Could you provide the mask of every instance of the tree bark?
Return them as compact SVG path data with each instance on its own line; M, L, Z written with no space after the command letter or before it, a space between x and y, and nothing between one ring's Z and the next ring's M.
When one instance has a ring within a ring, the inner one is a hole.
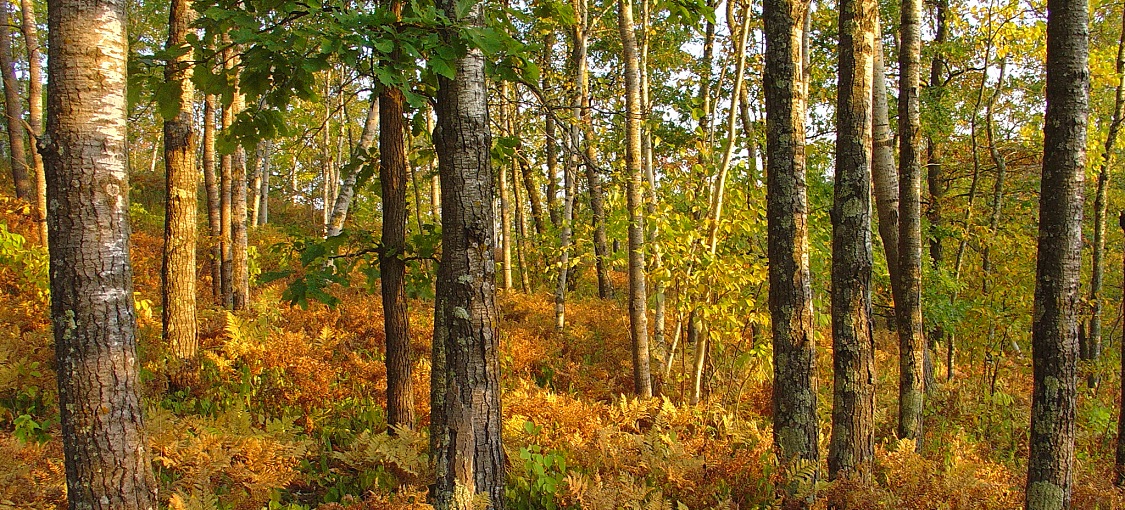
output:
M641 126L642 120L639 79L639 64L631 0L618 0L618 26L622 44L622 59L624 63L624 77L626 97L626 134L625 147L626 191L629 220L628 234L629 298L630 331L632 340L634 391L639 398L652 398L652 393L647 324L647 302L645 280L644 235L641 189L642 185L641 150Z
M1125 384L1122 384L1119 399L1119 408L1116 449L1115 450L1115 464L1114 468L1115 478L1114 482L1117 487L1125 486ZM1125 381L1125 332L1123 332L1121 346L1121 365L1119 377L1119 381ZM1119 218L1119 225L1125 234L1125 211L1121 211ZM1125 312L1125 300L1122 301L1122 311ZM1125 283L1123 283L1123 290L1125 290ZM1123 262L1123 268L1125 268L1125 262ZM1125 33L1125 27L1122 32Z
M1032 401L1026 504L1029 510L1070 508L1073 483L1076 391L1078 278L1080 271L1081 235L1089 80L1088 57L1088 16L1086 0L1048 0L1046 84L1047 109L1044 119L1044 143L1035 300L1032 335L1034 385Z
M48 182L51 307L69 509L144 510L157 508L156 487L147 451L138 385L134 301L129 254L126 93L126 3L117 0L87 1L63 0L48 3L49 35L47 130L42 146Z
M943 240L946 235L944 231L943 204L947 185L938 140L947 135L933 127L927 135L927 186L930 200L926 206L926 215L929 222L929 254L932 268L941 271L944 264L944 251ZM943 47L947 39L948 26L946 18L947 5L945 0L933 0L936 30L933 45L937 49L931 62L929 82L925 90L930 104L939 109L944 95L944 84L942 75L946 66L943 55ZM952 335L946 337L944 329L940 324L935 324L926 332L932 352L940 342L945 341L947 349L947 367L946 380L953 380L954 339ZM932 386L934 368L932 359L927 365L926 387L928 391Z
M921 0L903 0L901 10L899 56L900 77L899 82L898 130L899 134L899 247L898 251L900 291L895 297L895 303L899 340L899 413L898 434L900 438L915 440L916 449L920 450L923 442L923 418L925 387L925 361L927 348L922 323L921 294L922 277L921 268L922 247L921 232L921 133L919 92L921 68L920 60L922 4Z
M774 440L782 466L793 468L798 459L819 464L819 422L817 416L817 379L815 367L815 344L807 224L808 210L805 156L805 88L793 85L802 79L802 44L805 11L809 8L808 0L767 0L763 6L766 44L764 88L766 101L767 165L767 222L771 325L773 336L774 381L772 399Z
M215 126L215 106L216 98L212 95L205 95L204 112L202 162L207 199L209 232L210 238L208 242L211 252L210 268L212 280L212 295L216 300L221 302L222 294L222 267L223 263L222 242L222 230L221 195L219 178L216 174Z
M232 269L231 278L232 298L232 310L246 310L250 303L248 255L248 237L247 226L248 212L247 203L248 193L245 149L240 144L235 150L232 156L232 187L231 200L232 206L231 227L232 245L231 251ZM231 108L235 116L244 109L244 99L236 79Z
M560 229L560 206L558 196L558 148L555 117L550 111L548 106L544 106L545 154L547 176L546 203L550 220L553 226ZM543 60L540 66L543 71L541 75L541 89L546 90L550 89L550 76L553 63L554 49L556 38L556 34L552 31L545 36Z
M1115 91L1115 105L1103 149L1103 155L1099 169L1094 207L1095 219L1090 289L1091 315L1089 326L1088 342L1090 346L1089 359L1095 361L1100 358L1102 349L1102 327L1101 323L1103 306L1101 293L1104 283L1104 270L1107 203L1107 195L1110 177L1109 167L1125 112L1125 9L1123 9L1121 33L1117 52L1116 69L1118 81ZM1088 379L1088 387L1096 387L1100 380L1095 372Z
M990 156L995 166L996 174L994 184L989 227L990 238L985 242L982 257L983 261L982 265L985 273L991 273L992 269L991 254L991 246L998 234L1003 206L1003 200L1007 168L1005 159L996 146L994 131L993 113L995 102L1003 87L1004 78L1006 74L1006 60L1002 58L1000 62L999 74L996 87L986 106L986 137L988 144ZM986 276L986 286L988 281Z
M351 161L345 166L352 169L344 177L332 209L327 231L327 237L334 237L341 233L352 201L354 197L357 182L361 167L355 161L363 153L367 152L373 144L378 134L377 126L381 117L378 100L372 99L358 145L351 155Z
M272 168L271 162L274 149L274 140L264 140L259 145L255 159L256 169L255 186L257 190L254 210L255 226L265 225L268 221L268 209L270 180Z
M36 189L36 212L41 244L46 245L48 236L46 216L47 214L46 183L43 159L38 148L38 137L42 135L42 105L43 101L41 61L34 6L32 0L21 0L21 12L22 16L21 29L28 56L28 127L31 144L31 152Z
M588 0L579 0L576 14L578 21L574 27L574 60L585 149L585 158L584 167L587 180L592 224L594 230L593 241L599 298L608 299L613 296L614 291L608 272L608 266L605 259L609 255L605 224L604 192L600 176L596 167L597 156L594 146L593 120L587 60L590 17L588 10Z
M857 476L865 480L870 479L874 447L874 368L870 288L872 261L870 234L871 80L876 5L874 0L842 0L839 9L840 38L835 187L832 214L833 226L832 249L832 322L834 357L834 382L833 423L828 462L830 478Z
M495 299L494 220L491 205L494 197L484 55L478 48L471 48L455 62L455 79L439 77L437 97L438 125L435 134L442 193L442 258L438 268L434 333L435 355L432 397L431 440L434 446L436 483L432 492L435 509L474 509L473 499L478 493L489 497L489 507L499 510L506 508L504 496L506 461L501 439L502 425L499 350ZM482 4L441 0L440 5L447 17L460 26L481 27L484 21Z
M878 218L878 229L883 246L893 294L898 294L899 278L898 232L899 228L899 182L893 150L894 143L889 120L884 58L880 24L877 14L873 62L872 100L873 116L873 158L872 162L873 190Z
M399 89L386 89L379 96L380 128L380 179L382 190L382 249L380 256L381 290L385 321L387 384L387 425L413 429L415 422L412 379L411 375L413 358L410 341L408 315L404 282L407 214L406 193L406 165L404 111L405 98ZM401 12L401 0L393 0L390 5L396 15Z
M168 51L183 50L183 54L169 60L165 67L165 82L177 88L176 100L178 104L176 116L164 120L164 156L166 172L166 185L165 189L166 209L162 269L162 323L164 340L179 363L179 367L173 367L174 376L187 375L193 373L198 346L196 312L196 248L197 172L195 164L195 134L192 120L194 87L190 79L193 71L186 37L195 15L187 0L172 0L169 10L169 29L166 47ZM172 382L178 385L187 381L176 381Z
M233 154L221 154L220 159L220 226L221 268L220 290L223 306L228 309L233 309L234 305L233 282L232 236L233 216ZM235 111L233 104L225 104L222 109L221 120L221 128L224 133L228 132L233 122ZM223 65L228 70L233 67L232 52L229 47L222 51Z
M34 192L25 149L24 129L21 125L22 111L20 96L20 87L15 74L15 64L12 51L11 36L12 17L10 3L5 1L0 7L0 15L3 21L0 31L0 67L5 97L6 128L10 144L9 159L17 199L34 200Z

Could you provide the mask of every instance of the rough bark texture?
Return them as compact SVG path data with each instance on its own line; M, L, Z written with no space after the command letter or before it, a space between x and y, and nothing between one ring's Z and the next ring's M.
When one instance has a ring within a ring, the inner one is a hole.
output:
M1118 487L1125 486L1125 418L1125 384L1122 384L1119 399L1119 410L1116 447L1115 454L1115 469L1114 467L1115 478L1114 482ZM1121 359L1125 360L1125 332L1123 332L1120 351ZM1125 211L1122 211L1119 216L1119 225L1125 234ZM1123 361L1120 370L1120 381L1125 381L1125 361ZM1124 312L1125 310L1125 301L1121 305ZM1125 290L1125 284L1123 284L1123 290ZM1122 267L1125 268L1125 262Z
M812 298L810 282L807 216L808 210L805 162L805 99L800 85L802 70L801 45L805 13L809 6L806 0L767 0L763 7L766 44L764 88L766 97L767 151L767 206L770 310L773 339L774 380L773 391L773 437L782 466L792 467L798 459L819 464L819 422L817 416L817 386Z
M24 129L21 124L22 114L19 83L16 78L14 61L11 44L11 33L12 19L10 2L4 2L0 7L0 17L3 21L0 27L0 73L2 77L5 99L6 128L10 144L9 159L17 199L34 200L34 190L25 150Z
M373 144L378 133L377 127L380 123L379 119L381 118L378 100L372 100L358 146L351 156L352 160L346 166L353 169L345 175L331 212L326 233L328 238L339 235L343 228L354 195L359 173L361 167L355 163L355 159L359 157L361 151L366 152Z
M870 477L874 446L874 370L870 288L872 261L870 225L870 202L871 76L874 26L876 5L874 0L842 0L839 9L840 40L835 183L833 211L832 270L832 322L834 357L834 398L832 416L833 423L828 462L830 477L857 476L866 479Z
M1032 337L1034 386L1032 401L1026 505L1029 510L1070 508L1073 483L1076 391L1078 279L1080 265L1086 135L1089 90L1087 4L1085 0L1048 0L1046 86L1047 109L1044 119L1044 154L1040 198L1038 251Z
M202 162L207 200L208 221L210 238L208 242L211 252L210 269L212 280L212 295L216 300L220 300L222 296L221 288L222 276L222 245L221 241L222 233L221 196L219 177L216 173L215 133L216 129L215 116L215 108L216 98L212 95L207 95L205 99L204 110Z
M642 120L639 77L639 64L631 0L618 0L618 26L622 44L622 59L625 65L624 76L626 99L626 134L625 147L626 193L629 218L628 236L629 300L630 330L632 342L634 386L635 395L642 398L651 398L652 394L647 323L647 302L645 280L644 234L641 190L642 184L641 151L641 126Z
M471 49L456 61L456 79L439 78L437 98L438 124L435 134L442 193L442 258L438 268L435 316L435 355L431 399L431 441L434 447L436 482L432 493L435 509L474 509L473 499L478 494L488 497L491 509L503 510L506 506L504 495L506 461L501 439L502 426L499 351L495 297L495 273L492 201L494 196L484 64L484 57L480 49ZM472 27L483 24L482 5L444 0L439 4L450 19ZM457 12L465 12L466 18L459 18Z
M126 2L112 0L88 1L64 0L49 2L48 131L42 143L48 181L49 209L51 304L69 509L156 509L156 488L147 452L138 387L134 305L129 256L128 185L126 154Z
M412 429L415 421L411 370L413 356L411 351L405 287L405 263L403 259L406 243L407 206L406 201L406 164L404 117L404 95L397 89L387 89L379 96L380 126L380 179L382 190L382 249L380 256L381 290L385 321L387 384L387 424ZM395 1L391 9L401 10L401 2Z
M903 0L900 19L898 123L899 141L899 206L898 263L899 292L894 296L899 339L899 412L898 437L916 440L916 448L921 448L923 437L923 403L925 392L925 360L927 348L923 331L921 303L921 262L922 252L921 229L921 134L919 93L921 66L920 61L922 4L921 0Z
M192 103L194 88L191 82L191 52L187 51L168 62L165 68L165 81L180 89L176 99L179 103L177 115L164 121L164 155L166 175L166 208L162 270L162 320L164 340L181 365L177 370L182 374L190 373L198 349L196 312L196 209L197 172L195 164L195 136L192 119ZM183 48L194 14L187 0L172 0L169 11L169 33L166 48L172 50Z
M41 61L34 5L31 0L20 0L22 18L21 29L28 56L28 129L30 133L32 164L36 188L36 211L41 243L46 244L48 235L46 218L47 214L46 185L45 173L43 160L38 148L38 137L42 135L42 105L43 99Z

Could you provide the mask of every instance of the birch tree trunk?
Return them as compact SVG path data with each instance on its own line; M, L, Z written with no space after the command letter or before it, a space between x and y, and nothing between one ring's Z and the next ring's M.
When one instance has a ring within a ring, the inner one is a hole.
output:
M21 29L28 56L28 127L31 144L31 152L36 189L36 211L40 237L40 241L43 245L47 244L48 235L46 218L47 214L46 185L44 163L38 147L38 137L42 135L42 107L43 101L41 61L34 6L32 0L20 0L22 18Z
M1044 119L1044 143L1036 283L1032 336L1034 386L1032 400L1026 504L1029 510L1064 509L1070 506L1074 474L1074 456L1076 391L1078 278L1080 273L1081 233L1089 82L1087 4L1085 0L1048 0L1046 84L1047 107Z
M369 150L375 141L381 116L377 99L372 99L358 145L351 155L351 160L345 167L351 169L344 177L332 209L327 231L327 237L333 237L339 235L343 229L350 206L354 196L359 173L361 166L356 163L356 159Z
M49 25L47 131L41 147L48 181L51 309L69 508L100 510L149 510L157 507L157 488L148 455L138 388L134 300L129 253L126 96L127 24L126 3L114 0L89 1L61 0L48 3Z
M204 112L202 162L207 199L209 232L210 236L208 243L211 252L210 269L212 281L212 294L217 302L221 302L222 295L222 267L223 263L222 242L221 192L219 178L216 174L215 127L215 106L216 98L212 95L205 95Z
M879 222L878 229L883 246L893 292L898 294L899 278L898 232L899 228L899 182L893 150L894 142L889 121L883 45L881 35L881 26L877 14L873 62L872 100L873 118L873 158L872 162L873 190Z

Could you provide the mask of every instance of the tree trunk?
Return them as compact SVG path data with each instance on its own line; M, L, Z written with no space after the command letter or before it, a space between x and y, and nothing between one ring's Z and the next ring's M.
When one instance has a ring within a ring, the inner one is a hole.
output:
M1048 0L1046 84L1047 107L1044 119L1044 142L1035 300L1032 335L1034 386L1032 401L1026 505L1029 510L1070 508L1073 483L1076 391L1078 278L1080 273L1081 233L1089 81L1087 7L1086 0Z
M258 178L256 183L258 187L256 205L256 226L265 225L268 221L269 190L272 167L271 163L274 147L274 140L265 140L263 144L259 144L256 160Z
M0 7L0 16L4 20L0 29L0 67L5 97L6 128L10 144L10 165L17 198L30 201L34 199L34 191L25 150L24 128L21 126L22 112L20 97L20 87L15 74L15 66L11 43L11 31L12 21L10 2L4 2Z
M231 284L232 290L232 310L246 310L250 304L249 281L247 219L248 215L247 201L248 195L245 149L240 145L235 148L232 160L232 191L231 195L232 211L232 224L230 229L232 238L231 258L232 262ZM244 100L236 80L231 108L235 116L244 109Z
M505 494L506 462L501 438L502 426L499 350L495 296L493 186L484 55L479 49L471 48L452 66L458 71L453 81L439 76L437 97L438 125L435 136L442 190L442 255L437 278L434 343L436 347L433 377L431 435L434 447L436 483L432 492L435 509L474 509L473 500L478 493L489 497L489 507L499 510L506 508ZM483 23L482 4L442 0L440 4L446 15L458 26L480 27Z
M834 398L832 416L833 425L828 460L830 477L859 476L869 480L874 451L874 368L870 288L872 258L870 238L870 202L871 78L876 4L874 0L842 0L839 9L840 40L835 183L833 211L832 268L832 322L834 357Z
M544 110L545 128L545 153L547 177L546 203L550 220L553 226L560 229L560 208L558 196L558 144L556 138L556 121L554 116L546 106ZM541 89L546 90L550 88L549 72L553 64L554 48L556 40L556 34L552 31L545 36L543 59L540 66L543 71L541 75Z
M140 397L136 349L134 300L129 253L126 93L126 2L107 0L98 3L62 0L48 4L49 29L47 131L43 146L49 201L51 311L69 507L73 509L144 510L157 508L157 487L147 453Z
M343 181L337 194L331 213L326 233L328 237L334 237L341 233L352 201L354 197L358 176L362 167L356 161L362 154L367 152L373 144L378 133L377 127L380 123L379 103L376 99L372 99L358 145L351 155L351 160L345 167L351 169L343 177Z
M1108 187L1110 178L1109 167L1125 112L1125 9L1123 9L1121 33L1117 53L1116 70L1118 81L1115 91L1115 105L1103 150L1103 155L1099 169L1094 209L1095 217L1092 263L1089 298L1092 305L1088 339L1090 347L1089 359L1096 361L1100 358L1102 349L1102 327L1101 323L1103 306L1101 293L1104 282L1104 262ZM1093 388L1099 384L1099 378L1095 372L1089 376L1088 385Z
M929 252L932 268L941 271L944 264L944 252L943 241L945 234L943 211L944 194L947 188L938 140L947 135L932 128L927 135L927 185L929 196L929 201L926 207L926 215L929 222ZM946 65L943 58L942 49L947 39L946 0L933 0L936 30L933 46L937 48L931 63L929 82L925 90L930 104L939 109L944 95L944 83L942 77ZM946 337L944 329L940 324L936 324L928 329L927 336L932 352L936 352L937 345L945 340L947 349L947 380L952 380L953 372L953 356L954 336ZM933 387L934 369L932 358L928 358L926 382L927 392Z
M208 242L211 252L211 258L210 262L212 282L212 296L221 303L222 293L222 267L223 257L221 240L222 236L221 192L219 178L216 174L215 126L215 106L216 98L212 95L205 95L204 112L202 162L207 199L209 232L210 236Z
M763 6L766 44L764 88L766 100L767 144L767 205L770 313L774 348L773 435L781 465L791 469L798 459L819 463L815 344L810 271L808 264L808 210L805 162L805 99L803 87L793 86L802 76L802 42L805 11L810 7L807 0L767 0Z
M872 162L873 190L878 216L878 229L883 246L893 294L898 294L899 278L898 232L899 228L899 182L893 150L894 140L890 129L883 48L880 25L877 14L873 63L872 99L873 117L873 158Z
M990 238L984 243L983 260L983 269L986 274L992 272L991 251L991 246L998 234L1003 206L1003 199L1007 169L1005 159L996 146L994 131L993 111L995 102L1003 87L1004 78L1006 74L1006 59L1001 59L998 79L994 92L990 98L986 107L986 135L990 156L996 168L996 177L994 183L992 202L992 210L990 215L989 230ZM986 285L988 285L988 280L986 275Z
M1119 409L1114 474L1115 472L1115 485L1119 487L1125 486L1125 383L1123 383L1120 390L1121 394L1119 398ZM1120 381L1125 381L1125 332L1123 332L1121 346L1121 356ZM1121 211L1119 218L1119 225L1125 234L1125 211ZM1122 310L1125 314L1125 300L1122 301ZM1123 283L1123 290L1125 290L1125 283ZM1125 27L1122 32L1125 33ZM1122 267L1125 268L1125 262Z
M164 120L164 156L166 171L166 208L162 270L162 323L164 340L179 363L179 367L173 366L174 375L188 375L193 373L198 346L196 313L196 209L197 172L195 164L195 136L192 117L194 89L191 79L191 52L187 51L169 61L165 67L165 82L177 88L176 100L179 104L175 116ZM169 9L169 32L166 49L172 51L184 48L187 43L186 37L195 15L187 0L173 0ZM173 380L176 385L189 382Z
M925 360L927 347L922 324L921 293L921 262L922 252L921 229L921 135L919 94L921 67L920 61L922 4L921 0L903 0L901 10L899 56L900 77L899 82L898 128L899 136L899 247L898 251L900 291L895 297L895 303L899 340L899 413L898 434L900 438L915 440L916 449L920 450L923 440L923 404L925 392Z
M502 168L498 173L500 216L500 224L498 233L501 237L502 275L502 289L511 291L514 287L513 280L512 242L513 230L511 216L511 208L509 196L508 172ZM500 116L503 117L503 111Z
M21 8L22 20L21 27L29 61L28 68L28 126L31 142L33 167L36 187L36 211L41 243L46 247L48 235L46 218L47 214L46 185L45 173L43 160L38 148L38 137L42 135L42 104L43 100L41 63L34 5L31 0L21 0Z
M411 349L405 287L405 261L407 212L406 195L406 165L404 111L405 96L399 89L386 89L379 96L380 128L380 180L382 191L382 249L379 260L381 277L381 290L385 321L387 384L387 425L413 429L415 422L411 370L413 357ZM395 0L390 3L396 15L401 12L402 1Z
M588 10L588 0L578 0L579 8L576 13L578 21L574 27L574 58L582 126L585 146L585 160L584 165L588 186L592 225L594 230L593 240L599 297L606 300L613 296L613 289L608 272L608 266L605 259L609 255L605 224L604 193L600 176L595 166L596 156L594 144L593 120L587 60L588 38L590 30L590 16Z
M625 149L626 191L629 220L628 237L629 297L630 332L632 337L634 389L636 395L641 398L652 398L652 393L647 324L647 303L645 281L644 232L641 191L642 183L641 152L641 124L643 119L641 111L638 56L631 0L618 0L618 26L622 44L622 59L624 63L624 77L626 97L626 132Z
M233 273L232 245L233 207L232 203L233 193L233 154L222 154L220 158L220 205L221 231L220 235L221 257L221 294L223 306L228 309L233 309L234 301L232 281ZM221 120L222 133L227 134L233 122L236 111L233 104L225 104L222 109ZM229 71L233 66L232 53L229 47L222 51L223 64Z

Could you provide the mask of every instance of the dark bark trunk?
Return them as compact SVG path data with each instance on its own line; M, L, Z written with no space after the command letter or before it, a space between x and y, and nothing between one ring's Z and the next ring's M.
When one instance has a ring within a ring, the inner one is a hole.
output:
M165 69L165 81L179 89L176 99L179 103L176 116L164 120L164 156L166 172L166 208L162 270L162 323L164 340L179 363L179 367L173 367L173 383L180 385L189 381L176 381L178 375L187 375L193 372L198 347L196 313L196 209L197 172L195 164L195 136L192 118L192 103L194 92L191 76L190 51L167 62ZM172 0L169 11L169 34L166 47L170 52L185 46L189 27L195 16L187 0Z
M500 396L498 319L495 301L494 220L491 205L494 197L484 58L480 49L471 49L456 61L456 79L439 78L437 98L438 124L435 134L442 193L442 258L438 269L435 315L435 354L432 398L431 441L434 447L436 483L431 493L437 510L474 508L472 499L479 493L488 497L491 509L506 509L504 494L506 461L501 439L503 425ZM483 22L482 3L439 2L446 15L456 23L479 27ZM467 18L461 19L457 13L464 12Z
M413 358L411 349L405 287L405 262L403 258L406 245L406 166L404 114L404 97L401 91L389 88L379 96L380 112L380 179L382 190L382 249L380 256L381 290L385 321L387 384L387 425L412 429L415 423L412 379L411 375ZM397 12L401 11L401 1L394 1L391 8Z
M1119 487L1125 486L1125 382L1121 386L1119 401L1119 409L1114 474L1115 472L1115 485ZM1119 375L1120 381L1125 381L1125 332L1123 332L1120 351L1121 359L1121 365ZM1125 234L1125 211L1121 211L1119 218L1119 225ZM1122 312L1125 312L1125 300L1122 301ZM1123 290L1125 290L1125 283L1123 283ZM1125 268L1125 262L1122 267Z
M96 2L64 0L49 2L48 132L42 144L51 206L48 213L50 256L51 310L69 509L144 510L157 508L156 486L147 451L138 386L134 302L129 255L128 189L126 137L126 2L111 0Z
M1044 119L1044 145L1040 200L1038 252L1032 336L1034 387L1032 401L1026 505L1029 510L1069 508L1073 486L1076 394L1078 277L1080 270L1081 236L1089 79L1088 58L1088 16L1086 0L1048 0L1046 86L1047 109Z
M808 263L808 210L805 162L805 99L802 87L793 86L802 76L801 45L805 14L810 4L803 0L767 0L763 7L766 43L765 87L767 134L767 209L771 323L774 343L773 434L781 464L791 469L799 459L819 464L819 422L817 416L817 386L812 296Z
M839 9L840 42L835 185L833 210L832 269L832 323L834 358L834 382L833 423L828 462L830 478L853 476L869 479L874 451L874 386L875 382L870 291L872 260L870 233L871 82L872 56L876 3L872 0L842 0Z
M921 294L922 283L921 196L921 133L919 92L921 68L920 58L922 5L921 0L903 0L901 8L899 59L900 68L898 118L899 146L899 225L898 243L900 292L895 295L895 304L899 342L899 414L898 437L915 440L917 449L921 448L923 441L923 406L925 391L925 361L927 348L922 323Z

